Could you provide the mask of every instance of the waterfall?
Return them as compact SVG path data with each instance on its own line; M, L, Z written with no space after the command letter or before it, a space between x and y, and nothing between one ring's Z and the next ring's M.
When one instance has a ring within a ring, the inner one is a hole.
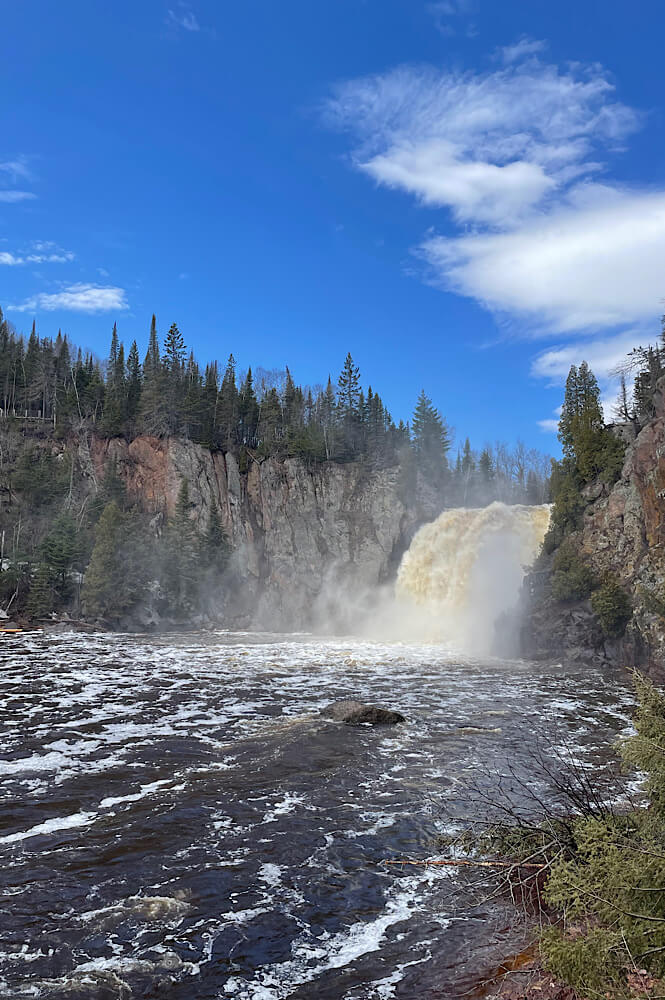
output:
M524 568L532 563L538 552L549 524L550 510L548 505L535 506L509 505L496 502L482 509L450 509L418 531L400 564L395 593L395 611L402 622L425 632L422 638L446 642L453 646L472 653L490 652L497 619L516 604L524 574Z

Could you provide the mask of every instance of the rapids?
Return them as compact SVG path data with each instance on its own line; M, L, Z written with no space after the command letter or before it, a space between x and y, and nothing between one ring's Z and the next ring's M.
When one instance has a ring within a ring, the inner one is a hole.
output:
M445 646L280 635L210 632L149 638L117 634L34 633L3 639L0 685L4 734L0 755L3 807L0 817L0 996L16 998L211 1000L367 1000L448 998L469 988L470 976L489 963L488 941L507 954L512 942L499 904L466 907L463 872L452 869L386 868L382 859L431 856L437 850L432 838L446 829L444 800L459 813L471 808L460 790L475 766L512 767L531 781L535 735L543 733L588 767L608 758L615 735L626 727L630 698L622 677L587 668L462 657ZM407 715L407 724L386 729L350 728L319 718L328 702L347 695L393 707Z

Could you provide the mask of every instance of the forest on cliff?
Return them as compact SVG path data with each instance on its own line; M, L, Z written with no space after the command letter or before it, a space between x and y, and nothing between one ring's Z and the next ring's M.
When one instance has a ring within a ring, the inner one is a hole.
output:
M40 336L34 323L28 338L18 334L0 312L0 431L4 436L0 472L2 555L0 578L0 608L37 619L66 608L108 624L119 620L153 582L165 610L187 612L199 606L211 574L225 575L232 545L224 512L212 505L204 523L197 523L186 479L181 482L178 501L158 530L154 524L155 506L128 488L121 469L111 460L97 476L89 452L92 440L181 439L214 453L235 455L241 476L256 462L296 459L309 469L326 464L360 464L369 476L386 467L398 467L405 483L426 479L439 498L439 506L482 506L496 499L509 503L543 503L548 499L550 458L518 442L513 448L498 442L474 451L467 437L452 456L454 432L423 390L409 422L395 422L378 392L362 385L360 371L348 353L337 378L313 387L297 385L290 371L259 368L238 372L232 354L223 368L214 361L201 366L173 323L161 344L153 315L142 362L136 341L126 350L114 325L107 359L102 361L76 347L60 330L55 338Z

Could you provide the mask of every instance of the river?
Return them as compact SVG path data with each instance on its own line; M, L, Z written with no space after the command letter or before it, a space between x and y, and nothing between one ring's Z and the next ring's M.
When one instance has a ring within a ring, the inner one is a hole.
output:
M488 941L510 946L501 907L465 909L459 870L386 867L382 860L436 855L436 835L446 830L446 803L463 797L464 780L476 767L511 768L532 779L535 740L543 735L587 765L610 758L612 741L627 725L631 697L624 677L586 667L463 658L440 645L383 643L354 639L215 631L145 638L121 634L31 633L4 639L0 654L3 739L0 755L3 807L0 819L0 995L4 997L190 1000L367 1000L449 998L488 960ZM408 720L395 728L347 727L320 717L321 708L346 696L398 709Z

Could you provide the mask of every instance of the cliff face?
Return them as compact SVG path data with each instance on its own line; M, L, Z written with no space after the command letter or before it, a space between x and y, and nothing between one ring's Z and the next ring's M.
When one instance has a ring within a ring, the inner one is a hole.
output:
M664 383L656 397L656 415L635 437L629 427L619 429L629 440L620 480L610 489L599 483L589 487L585 495L587 502L581 529L573 535L573 541L599 578L609 571L631 596L635 610L623 640L604 640L588 601L559 605L550 597L548 573L535 574L527 579L525 598L527 616L522 635L522 652L529 657L587 657L661 670L665 664L665 618L645 608L645 593L665 598L665 390Z
M80 465L90 479L100 481L107 463L113 460L131 495L140 501L144 509L155 513L156 531L163 515L173 514L182 477L188 480L194 520L205 530L211 505L215 501L234 551L232 562L233 590L225 602L232 622L246 621L256 626L291 628L310 625L329 616L339 617L367 591L390 577L418 525L437 516L441 508L437 495L418 478L408 484L404 469L399 466L376 470L362 463L324 464L310 468L298 459L251 460L243 473L232 453L213 453L186 440L139 437L129 443L122 439L94 439L79 448Z

